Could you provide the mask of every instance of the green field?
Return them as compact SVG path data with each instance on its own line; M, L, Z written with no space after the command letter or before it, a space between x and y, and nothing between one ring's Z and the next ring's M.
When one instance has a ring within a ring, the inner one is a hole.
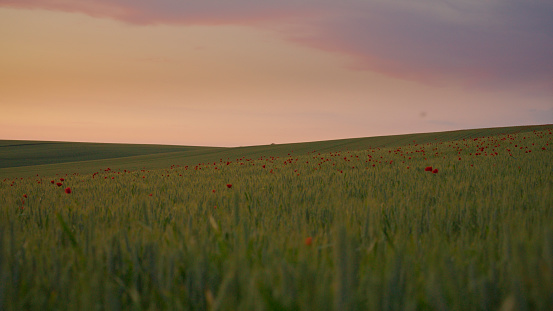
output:
M298 155L305 155L311 151L326 152L342 150L361 150L369 148L397 147L409 144L415 141L419 144L458 140L475 137L514 133L543 129L545 126L521 126L517 127L478 129L444 132L346 139L315 142L242 147L234 148L178 146L84 143L29 141L0 141L0 178L29 177L39 175L58 175L78 173L92 173L108 167L119 170L154 169L161 169L169 167L176 163L187 165L194 165L204 162L218 161L222 158L236 159L242 157L276 156L283 157L291 153Z
M552 310L553 296L553 125L485 129L233 148L25 142L0 142L0 310L160 310Z

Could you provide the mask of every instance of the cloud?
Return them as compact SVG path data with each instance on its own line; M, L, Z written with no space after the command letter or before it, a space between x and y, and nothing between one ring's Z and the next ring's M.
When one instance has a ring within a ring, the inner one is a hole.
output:
M359 0L329 1L298 0L268 1L240 0L229 1L137 0L16 0L0 0L0 6L25 9L40 9L82 13L99 18L108 18L139 25L165 24L188 25L245 25L272 30L287 40L310 47L348 56L351 60L350 68L358 70L372 70L389 76L432 84L455 83L471 88L493 89L518 87L530 92L551 94L553 90L553 20L550 14L553 10L553 2L545 0L495 0L485 1L469 0L449 1L427 0L418 1L384 0L363 1Z
M348 54L355 60L351 67L361 70L371 70L401 78L436 83L453 80L469 87L484 88L519 85L552 91L553 85L553 64L550 60L553 53L553 20L542 12L553 11L553 5L531 6L523 7L498 4L494 6L476 4L459 7L448 6L433 8L431 0L418 7L391 0L394 5L388 3L360 4L341 12L338 18L324 20L314 27L312 34L291 36L291 40L327 50Z
M276 19L280 16L290 16L295 8L289 5L266 1L249 1L245 0L229 1L201 1L167 0L152 1L146 0L97 0L93 1L85 0L0 0L0 6L25 9L39 9L81 13L100 18L109 18L128 23L141 25L164 24L197 25L242 24L254 24L260 21Z

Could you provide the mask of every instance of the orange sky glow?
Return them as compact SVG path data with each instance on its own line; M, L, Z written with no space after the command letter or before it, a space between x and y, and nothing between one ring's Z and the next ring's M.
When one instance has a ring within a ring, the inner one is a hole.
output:
M374 9L389 14L389 18L405 18L405 29L378 18L366 22L367 15L359 14L361 1L346 1L337 9L324 0L318 7L296 6L285 1L279 6L257 6L244 12L231 7L217 8L198 5L188 11L185 5L174 7L169 0L159 1L153 9L144 1L102 1L88 5L82 0L16 2L0 0L0 37L3 43L0 58L0 139L172 144L181 145L232 146L309 141L486 127L553 123L553 67L542 60L553 51L553 30L541 30L539 15L515 16L495 13L496 7L487 8L492 16L499 16L495 22L480 25L489 32L489 38L461 23L463 13L472 8L467 4L462 13L449 8L433 12L401 4L389 7L383 1L374 1ZM528 49L509 53L510 39L529 45ZM464 46L455 47L447 36L448 26ZM444 33L438 33L428 14L446 25ZM492 46L488 38L498 39Z

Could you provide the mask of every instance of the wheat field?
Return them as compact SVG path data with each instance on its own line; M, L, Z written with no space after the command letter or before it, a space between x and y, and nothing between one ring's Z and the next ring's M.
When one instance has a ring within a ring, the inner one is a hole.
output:
M56 176L50 168L31 175L32 167L23 167L19 178L15 169L0 178L0 310L440 310L550 310L553 305L553 125L539 127L451 133L422 134L366 140L221 149L189 157L167 153L167 158L150 168L143 163L117 159L110 168L102 161L66 164Z

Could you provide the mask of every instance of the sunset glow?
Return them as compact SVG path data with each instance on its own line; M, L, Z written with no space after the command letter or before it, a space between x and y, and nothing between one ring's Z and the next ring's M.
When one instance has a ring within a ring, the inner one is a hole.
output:
M455 6L432 0L412 3L404 1L200 1L136 1L34 0L0 1L0 36L2 40L0 69L0 139L111 142L227 146L254 145L486 127L553 123L553 21L549 15L553 8L549 1L458 1Z

